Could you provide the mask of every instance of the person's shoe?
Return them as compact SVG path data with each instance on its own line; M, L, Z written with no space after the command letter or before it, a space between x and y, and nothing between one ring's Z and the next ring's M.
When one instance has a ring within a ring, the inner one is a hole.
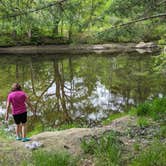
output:
M18 136L17 135L16 140L22 140L22 138Z
M30 138L22 138L22 142L25 142L30 141Z

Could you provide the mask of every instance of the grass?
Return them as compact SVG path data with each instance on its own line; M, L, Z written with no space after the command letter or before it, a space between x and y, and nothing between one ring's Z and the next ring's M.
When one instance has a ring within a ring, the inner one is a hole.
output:
M88 140L83 140L81 146L85 154L88 154L93 155L96 160L95 161L96 166L104 166L108 165L112 166L115 165L119 165L121 161L122 150L121 149L121 145L117 138L116 134L112 132L111 132L108 134L104 135L100 138L91 138Z
M134 142L133 147L135 151L139 151L140 149L140 144L136 143L135 144Z
M31 166L29 165L38 166L76 166L77 160L77 159L73 157L69 154L66 152L49 152L38 150L39 151L34 151L32 154L32 156L31 161L23 161L22 166ZM32 164L29 164L30 163Z
M165 138L166 138L166 126L165 125L161 125L160 128L159 132L157 133L156 134L156 138L160 139Z
M146 117L139 117L137 121L137 125L142 128L147 127L150 125L150 120Z
M137 156L133 160L130 165L131 166L164 166L166 162L166 146L163 146L163 144L157 141L154 142L154 143L142 152Z
M4 126L2 125L0 129L0 135L1 139L10 140L14 139L15 138L12 132L6 131Z
M114 120L124 116L128 114L127 112L122 112L118 113L114 113L110 115L107 119L102 121L102 125L106 125L109 124Z

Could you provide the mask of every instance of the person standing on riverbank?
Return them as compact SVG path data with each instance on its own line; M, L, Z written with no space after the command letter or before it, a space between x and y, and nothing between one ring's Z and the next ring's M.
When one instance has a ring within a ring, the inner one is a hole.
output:
M12 113L16 126L16 140L22 140L24 142L29 141L30 139L26 137L26 129L27 115L27 111L26 104L30 107L33 113L35 114L35 110L33 109L32 105L29 100L27 95L24 91L23 92L21 87L18 83L14 83L12 86L12 89L10 93L8 94L7 101L6 109L5 120L8 121L9 114L10 108L11 105L12 107Z

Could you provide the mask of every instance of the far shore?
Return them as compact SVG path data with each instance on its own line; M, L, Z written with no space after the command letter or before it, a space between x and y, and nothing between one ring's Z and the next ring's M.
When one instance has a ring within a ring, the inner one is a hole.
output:
M151 48L149 48L139 49L136 47L136 43L124 43L116 44L118 43L115 43L111 44L99 44L91 45L87 44L71 45L49 45L31 46L20 46L4 47L0 47L0 55L5 54L81 54L94 53L98 54L105 53L127 52L132 52L136 51L143 50L143 52L152 52Z

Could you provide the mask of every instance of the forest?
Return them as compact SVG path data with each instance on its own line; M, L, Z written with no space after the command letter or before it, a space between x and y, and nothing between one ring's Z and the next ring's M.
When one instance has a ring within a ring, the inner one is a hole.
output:
M166 0L142 0L140 1L132 0L62 0L52 1L54 0L0 0L0 46L29 45L54 44L72 44L70 43L79 44L77 43L84 44L106 43L115 42L129 42L152 41L157 42L157 44L166 44Z

